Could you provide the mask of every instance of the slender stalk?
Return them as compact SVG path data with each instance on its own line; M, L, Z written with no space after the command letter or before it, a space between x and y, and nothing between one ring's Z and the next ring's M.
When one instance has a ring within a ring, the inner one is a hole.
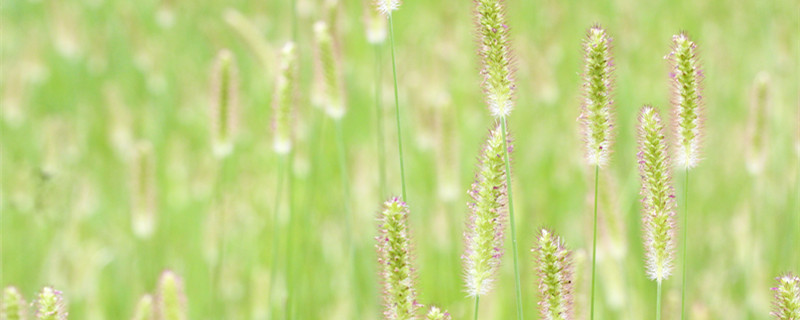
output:
M379 181L381 197L387 196L386 183L386 167L384 141L383 116L381 105L381 99L382 95L381 86L382 72L380 60L381 46L380 44L375 44L375 82L375 101L376 123L376 132L379 164Z
M219 231L219 235L217 245L217 260L214 266L212 276L212 294L215 301L219 301L216 309L220 315L224 315L224 304L219 296L219 292L221 292L221 275L224 261L226 228L225 201L223 193L229 174L229 164L231 155L222 158L221 163L221 172L217 179L214 193L220 207L216 212L219 217L218 225Z
M288 155L286 155L287 161L286 171L287 181L287 201L289 218L286 235L286 250L285 254L287 290L286 314L288 319L293 319L292 311L293 312L295 288L294 279L293 257L295 256L293 248L293 238L295 226L294 204L293 197L294 193L293 168L294 151L290 151Z
M687 259L687 245L688 223L688 196L689 174L689 169L687 168L685 173L684 190L684 222L682 242L683 242L682 277L681 302L681 319L685 319L686 317L685 301L686 291L686 281L687 275L686 271Z
M341 177L344 200L345 214L345 231L348 239L347 240L349 244L349 252L351 263L351 270L354 280L356 277L356 261L357 263L355 245L352 236L352 231L351 222L352 214L350 200L350 190L349 175L347 170L346 161L343 132L342 128L341 119L335 120L337 144L339 157L339 162ZM356 310L357 314L356 318L361 315L362 305L361 299L356 299ZM356 291L358 284L354 282L353 286ZM354 292L355 296L359 295Z
M269 287L270 297L274 296L275 290L274 290L277 271L277 264L279 253L278 251L280 238L279 237L279 215L280 205L282 198L283 183L285 156L280 155L277 160L277 180L275 197L273 202L272 223L273 223L272 230L272 258L270 270L270 282ZM271 318L275 318L274 312L278 308L270 308L271 312ZM271 306L271 298L270 299L269 303Z
M519 268L518 263L517 243L513 202L511 178L510 156L509 155L507 133L507 120L505 116L501 120L503 139L503 144L505 161L507 193L508 198L509 218L511 228L512 248L513 257L516 288L516 298L518 319L523 319L522 299Z
M393 24L393 20L391 12L388 15L390 34L392 64L394 88L396 118L398 146L401 177L402 191L403 201L408 203L406 188L404 168L403 152L402 143L401 124L399 106L399 100L397 76L396 65L394 42Z
M595 165L595 177L594 200L593 227L593 240L592 263L591 293L590 312L590 319L594 319L595 284L596 264L597 233L597 219L598 197L599 173L599 165Z
M657 292L656 311L656 320L660 320L661 318L661 297L662 287L662 283L659 279L659 281L657 281Z
M479 300L480 295L476 295L475 298L474 316L474 320L477 320L478 318Z

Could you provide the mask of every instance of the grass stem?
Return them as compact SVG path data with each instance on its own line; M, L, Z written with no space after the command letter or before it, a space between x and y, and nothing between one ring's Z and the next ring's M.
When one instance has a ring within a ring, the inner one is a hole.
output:
M656 311L656 320L660 320L661 318L661 301L662 285L662 281L660 280L658 281L657 282L657 292Z
M686 282L687 275L686 271L687 261L687 245L688 223L689 218L688 213L688 196L689 174L689 169L687 168L685 172L684 189L684 221L682 241L683 250L682 269L681 303L681 319L685 319L686 317L685 299L686 295Z
M511 229L512 245L512 249L514 266L516 294L517 314L518 319L524 319L523 315L521 287L520 276L518 264L517 240L516 233L513 201L511 177L511 169L507 135L507 121L506 117L502 117L501 122L503 138L504 158L505 158L506 180L508 201L509 213L509 218Z
M282 199L283 181L285 160L285 156L279 155L277 159L277 180L275 193L275 197L273 202L272 221L272 256L270 270L270 280L269 285L270 301L267 303L270 305L271 317L273 320L275 317L274 313L277 308L272 308L272 298L275 294L275 285L278 266L277 264L279 255L279 244L280 240L279 236L280 232L279 224L279 216L280 204Z
M599 165L595 165L595 176L594 199L593 226L592 270L591 286L590 319L594 319L595 284L596 272L597 231L597 219L598 197L599 173Z
M395 107L396 115L397 134L400 168L403 201L407 203L409 202L407 196L405 179L404 164L403 149L402 144L401 123L399 107L399 99L395 52L394 42L393 21L392 15L390 12L388 15L390 34L392 64L394 88Z
M475 298L474 316L474 320L476 320L478 319L479 301L479 295L476 295Z

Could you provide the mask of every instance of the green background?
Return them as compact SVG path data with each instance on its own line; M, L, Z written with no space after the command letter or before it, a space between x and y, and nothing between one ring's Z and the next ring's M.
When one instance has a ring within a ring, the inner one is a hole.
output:
M322 1L296 0L296 34L301 61L295 126L296 146L290 166L282 165L272 150L270 125L278 49L292 37L291 1L47 1L10 0L0 3L0 51L2 55L0 145L2 160L0 285L16 285L30 302L41 286L52 285L66 293L72 319L128 319L139 296L154 290L161 269L171 269L183 276L191 319L261 319L265 318L332 319L379 319L381 311L374 239L381 202L400 192L389 46L375 48L366 42L363 22L368 5L360 0L342 0L334 13L348 108L342 124L350 189L348 198L342 190L334 122L311 104L314 88L312 22L327 17ZM691 173L687 300L691 319L767 319L775 276L787 271L800 272L800 96L800 6L794 1L602 1L510 0L506 3L517 78L516 106L509 119L514 142L513 183L525 319L536 319L538 298L531 247L538 229L546 226L564 237L576 260L576 309L579 319L587 318L591 259L592 168L585 164L577 120L581 102L582 42L587 28L599 22L614 39L616 138L610 165L601 171L597 284L597 319L646 319L654 315L656 285L644 276L635 135L636 115L642 104L653 104L669 119L671 93L666 59L672 35L684 29L698 43L704 71L705 126L703 160ZM472 1L405 1L394 15L399 92L410 212L420 303L448 308L456 320L471 317L473 302L464 292L461 261L468 189L472 181L478 152L493 121L483 101ZM237 140L235 154L223 163L212 156L210 136L211 68L215 54L224 47L233 51L239 71ZM153 144L156 229L151 239L135 238L130 225L134 201L131 152L137 140ZM747 170L752 85L759 71L769 75L769 102L764 112L765 170L754 174ZM481 319L511 319L516 315L510 241L506 241L507 250L495 290L481 300ZM678 319L680 304L680 271L664 283L663 319ZM376 112L381 112L386 141L387 191L380 188ZM212 281L218 239L224 238L225 252L218 285ZM251 25L252 46L232 24L236 12ZM344 200L352 203L351 231L346 230ZM678 169L674 176L677 194L682 196L684 173ZM291 173L278 188L279 171ZM383 95L376 110L376 83ZM351 260L349 242L356 248Z

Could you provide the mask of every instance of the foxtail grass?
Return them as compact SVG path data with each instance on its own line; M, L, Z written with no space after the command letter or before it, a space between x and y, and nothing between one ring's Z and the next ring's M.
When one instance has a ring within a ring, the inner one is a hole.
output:
M2 305L0 305L0 319L7 320L23 320L27 319L28 311L28 307L22 294L15 287L9 286L4 289L2 297Z
M451 316L447 311L443 311L436 307L431 307L426 317L427 320L451 320Z
M156 317L160 320L184 320L188 319L187 303L182 280L178 275L171 271L167 270L162 273L159 279L156 296Z
M539 306L541 317L547 320L574 320L573 273L572 253L566 247L562 239L546 229L542 229L536 241L536 245L532 251L536 260L539 280L538 285L540 296Z
M469 204L470 211L465 234L465 251L462 257L465 269L466 294L475 298L475 315L476 319L480 296L488 294L492 289L502 258L505 224L508 206L507 192L508 188L507 184L503 149L506 145L501 125L497 124L490 131L487 140L479 157L478 171L473 184L468 193L472 199Z
M599 174L599 169L607 164L611 150L613 134L613 101L612 97L613 81L612 74L614 66L611 54L611 39L603 28L597 24L589 29L583 44L585 65L583 77L584 101L579 119L581 123L586 145L586 158L589 164L594 166L595 172L592 255L591 295L590 300L590 319L594 319L594 303L595 299L597 234L597 217Z
M134 310L134 314L131 320L154 320L154 303L153 296L149 294L146 294L141 297L136 306Z
M395 196L384 203L383 209L379 217L379 235L376 237L379 269L383 285L384 306L385 306L384 314L387 320L412 320L417 318L416 313L421 306L417 301L417 293L414 286L416 281L415 269L412 264L412 250L407 222L409 211L405 202Z
M800 278L791 273L788 273L776 278L777 286L771 289L774 293L773 310L770 314L778 320L795 320L800 319Z
M230 155L234 147L234 139L235 127L237 123L237 101L238 97L237 93L238 87L237 76L238 72L233 54L228 49L223 49L218 54L215 61L212 79L212 88L213 98L210 105L211 109L212 141L214 154L219 158L225 158Z
M666 57L671 63L670 77L672 81L673 91L673 115L676 153L675 157L677 167L685 170L684 189L684 223L682 240L683 244L681 306L681 319L686 318L686 292L687 274L686 269L689 226L688 199L689 171L699 163L703 121L701 83L704 77L698 57L697 45L683 32L672 37L673 45L672 51Z
M56 290L51 287L45 287L39 294L36 303L36 320L67 320L68 315L66 302L61 291Z
M673 264L675 253L675 196L670 171L670 159L664 134L664 128L659 113L652 106L645 106L640 110L638 131L639 137L638 165L642 183L641 195L642 199L642 215L647 275L652 280L657 281L657 312L656 319L660 319L661 295L662 282L670 277L674 268Z
M152 145L148 142L142 141L136 144L131 165L131 223L133 232L135 236L141 239L149 239L152 235L155 229L156 209L156 203L155 158Z
M511 177L511 167L507 134L507 118L513 108L513 99L516 86L514 81L511 52L508 39L509 28L505 19L505 8L502 0L477 0L475 8L477 32L480 41L479 54L482 63L483 87L490 112L495 119L500 122L500 128L502 132L503 153L505 166L505 182L507 186L508 213L511 230L512 252L514 266L516 303L517 307L517 319L523 319L523 306L518 261L516 234ZM476 310L477 308L477 295L476 297Z

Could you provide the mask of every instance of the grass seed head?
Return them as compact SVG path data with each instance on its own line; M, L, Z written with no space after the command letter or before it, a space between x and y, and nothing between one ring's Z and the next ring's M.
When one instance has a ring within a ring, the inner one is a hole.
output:
M701 82L704 77L698 58L697 46L685 33L673 36L673 48L666 58L672 63L670 76L672 80L673 90L674 123L676 151L676 163L678 167L689 169L695 167L700 160L700 150L703 121L702 112L702 101Z
M319 21L314 24L314 37L316 45L318 85L319 89L314 100L321 105L327 114L333 119L338 120L344 116L345 112L344 91L341 79L341 73L338 54L332 32L327 23L323 21Z
M159 320L187 320L187 315L186 298L184 292L183 284L181 279L178 275L171 271L167 270L162 273L159 279L156 301L156 315Z
M415 271L412 265L412 257L410 239L407 220L409 211L407 206L398 196L384 202L384 208L380 215L379 235L376 237L379 267L384 288L385 315L388 320L407 320L416 319L416 313L421 306L417 301L417 293L415 287Z
M466 292L471 296L485 295L492 289L492 285L501 262L502 257L507 205L506 185L502 127L498 123L490 132L486 143L479 157L478 173L472 186L468 193L472 199L468 205L471 211L469 215L465 235L465 252L462 258L465 269Z
M274 86L276 86L273 104L273 147L276 153L281 154L288 154L292 147L292 138L291 119L295 104L296 71L297 67L297 55L294 42L287 42L281 50L279 74Z
M2 304L0 307L0 319L7 320L23 320L27 319L27 309L28 307L21 293L14 286L9 286L4 289L2 297Z
M611 40L604 29L599 26L594 26L588 30L586 39L584 43L584 56L585 64L583 90L584 88L584 100L581 114L579 120L582 125L586 147L586 157L590 165L603 166L607 164L610 154L613 136L613 100L612 96L613 82L612 73L614 69L614 63L610 52L611 48Z
M432 306L429 311L426 317L427 320L451 320L451 316L447 311L443 311L438 308L434 306Z
M660 281L669 278L673 270L673 262L675 254L675 241L676 228L674 219L675 215L675 195L672 184L670 160L664 135L664 128L658 111L650 106L645 106L640 110L638 131L639 137L638 166L642 182L641 194L643 211L642 215L647 273L650 279Z
M505 10L502 0L476 0L477 32L480 42L479 52L482 62L483 87L487 96L487 101L492 115L497 118L505 117L509 115L513 108L513 94L516 88L513 73L512 61L508 38L509 29L505 19Z
M148 294L144 294L140 299L136 306L132 320L154 320L154 303L152 295Z
M233 54L228 49L223 49L218 54L215 61L213 69L212 85L213 99L210 105L211 109L212 137L213 149L215 156L222 158L226 157L233 151L234 143L235 127L237 123L238 76L238 72Z
M45 287L39 294L36 304L36 309L37 311L36 316L38 320L66 320L68 315L66 303L61 292L51 287Z
M792 273L788 273L777 278L778 286L772 289L774 293L774 311L770 314L779 320L796 320L800 319L800 278Z
M535 247L532 251L536 259L539 280L538 287L541 296L539 304L541 317L548 320L567 320L574 319L573 308L574 303L573 292L573 267L571 251L567 250L562 239L546 229L542 229L537 239Z

